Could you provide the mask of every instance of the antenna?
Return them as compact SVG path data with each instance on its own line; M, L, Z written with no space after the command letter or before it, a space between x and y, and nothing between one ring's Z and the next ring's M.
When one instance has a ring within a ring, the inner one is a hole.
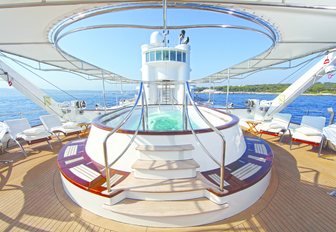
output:
M169 33L169 31L167 31L167 21L166 23L167 15L167 0L163 0L162 2L163 8L163 33L164 39L163 41L165 46L167 46L167 36Z

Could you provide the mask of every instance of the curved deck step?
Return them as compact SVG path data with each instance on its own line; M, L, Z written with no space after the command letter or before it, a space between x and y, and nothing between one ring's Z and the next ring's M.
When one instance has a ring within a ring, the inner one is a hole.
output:
M192 153L195 148L192 144L179 144L181 145L175 144L177 145L138 145L136 148L139 154L140 159L147 160L185 160L192 159Z
M163 180L171 179L192 178L196 176L196 169L200 166L195 160L190 159L188 160L138 160L131 166L134 170L134 176L138 178L155 179L165 179Z
M184 144L180 145L138 145L136 148L136 150L143 151L184 151L193 150L195 149L193 145L191 144Z
M126 191L126 197L128 198L142 200L160 200L158 201L167 200L183 200L204 197L205 195L204 191L211 188L216 188L212 184L207 181L199 172L195 178L175 179L162 180L160 179L150 179L136 178L132 173L123 181L119 184L111 188L114 192L119 190Z
M119 215L119 220L127 222L127 218L132 217L133 223L140 225L160 226L169 227L175 227L193 225L208 223L215 221L222 211L229 207L228 203L221 205L216 204L205 198L198 198L196 199L181 201L143 201L128 199L122 201L115 205L104 205L103 208Z
M177 179L164 180L136 178L133 174L130 174L124 181L117 185L112 188L114 190L126 190L136 192L146 192L150 193L155 192L155 193L176 192L183 192L206 189L213 187L211 184L208 184L203 181L204 177L203 178L199 172L195 178Z
M137 160L132 166L133 169L150 170L176 170L191 169L195 169L200 167L200 166L195 160L191 159L187 160Z

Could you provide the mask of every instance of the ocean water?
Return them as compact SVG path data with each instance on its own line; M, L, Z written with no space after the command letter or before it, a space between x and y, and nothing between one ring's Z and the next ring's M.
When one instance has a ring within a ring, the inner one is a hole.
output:
M39 120L39 116L48 113L28 99L15 89L0 89L0 121L24 117L28 119L32 125L37 125L42 123ZM316 96L304 95L299 97L281 112L290 113L293 115L291 122L299 124L303 115L326 116L329 123L329 113L327 112L327 108L332 107L336 112L336 96ZM76 97L79 100L85 100L87 103L87 109L94 109L96 104L104 105L103 96L101 91L69 91L67 92L73 96L69 96L63 92L52 90L47 90L45 91L57 101L61 102L75 100ZM245 101L248 99L273 100L277 95L269 94L230 94L228 103L233 103L234 107L240 108L244 106ZM106 100L107 106L112 106L117 104L120 100L134 97L135 92L126 92L122 93L118 92L106 92ZM211 96L214 105L219 106L224 106L226 102L226 94L215 94ZM204 101L208 100L208 94L196 94L197 98Z
M336 96L324 95L319 96L307 95L301 95L294 101L285 108L281 113L288 113L292 114L291 122L298 124L301 122L302 116L306 115L317 116L323 116L327 118L327 123L329 123L330 114L326 111L330 106L336 112ZM248 99L271 100L278 96L275 94L230 94L229 97L228 102L233 104L234 108L245 108L245 101ZM212 98L214 105L218 105L222 106L226 105L226 94L214 94ZM207 94L198 94L198 97L202 99L207 99L209 98Z
M3 121L7 119L14 119L23 117L27 118L32 126L41 124L38 116L48 113L41 108L23 95L15 89L8 89L0 88L0 121ZM102 106L104 105L103 95L101 91L67 91L71 96L68 95L60 91L52 90L44 90L58 102L62 102L76 100L85 100L87 104L87 109L95 109L95 105L98 104ZM106 105L109 107L116 105L120 100L125 99L129 99L134 97L134 93L128 92L121 93L119 92L106 92Z

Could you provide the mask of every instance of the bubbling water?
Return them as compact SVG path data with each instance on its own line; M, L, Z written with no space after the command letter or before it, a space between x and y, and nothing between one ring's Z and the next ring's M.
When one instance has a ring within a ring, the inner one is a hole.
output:
M181 130L183 129L182 118L181 112L177 111L173 111L171 112L157 113L153 113L149 116L148 125L148 129L152 131L176 131Z

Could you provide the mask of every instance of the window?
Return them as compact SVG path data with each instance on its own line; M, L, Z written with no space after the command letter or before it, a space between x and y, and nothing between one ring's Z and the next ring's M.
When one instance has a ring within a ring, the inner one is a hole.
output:
M146 62L161 61L171 61L186 62L187 57L185 52L173 50L159 50L155 51L151 51L146 53Z
M177 51L177 61L182 61L182 55L180 51Z
M162 51L156 51L156 61L158 61L162 60Z
M150 53L148 51L146 54L146 62L149 62L150 60Z
M153 52L150 52L150 61L155 61L155 52L151 51Z
M172 61L176 61L176 51L170 51L170 60Z
M169 51L165 50L163 52L163 60L169 60Z

